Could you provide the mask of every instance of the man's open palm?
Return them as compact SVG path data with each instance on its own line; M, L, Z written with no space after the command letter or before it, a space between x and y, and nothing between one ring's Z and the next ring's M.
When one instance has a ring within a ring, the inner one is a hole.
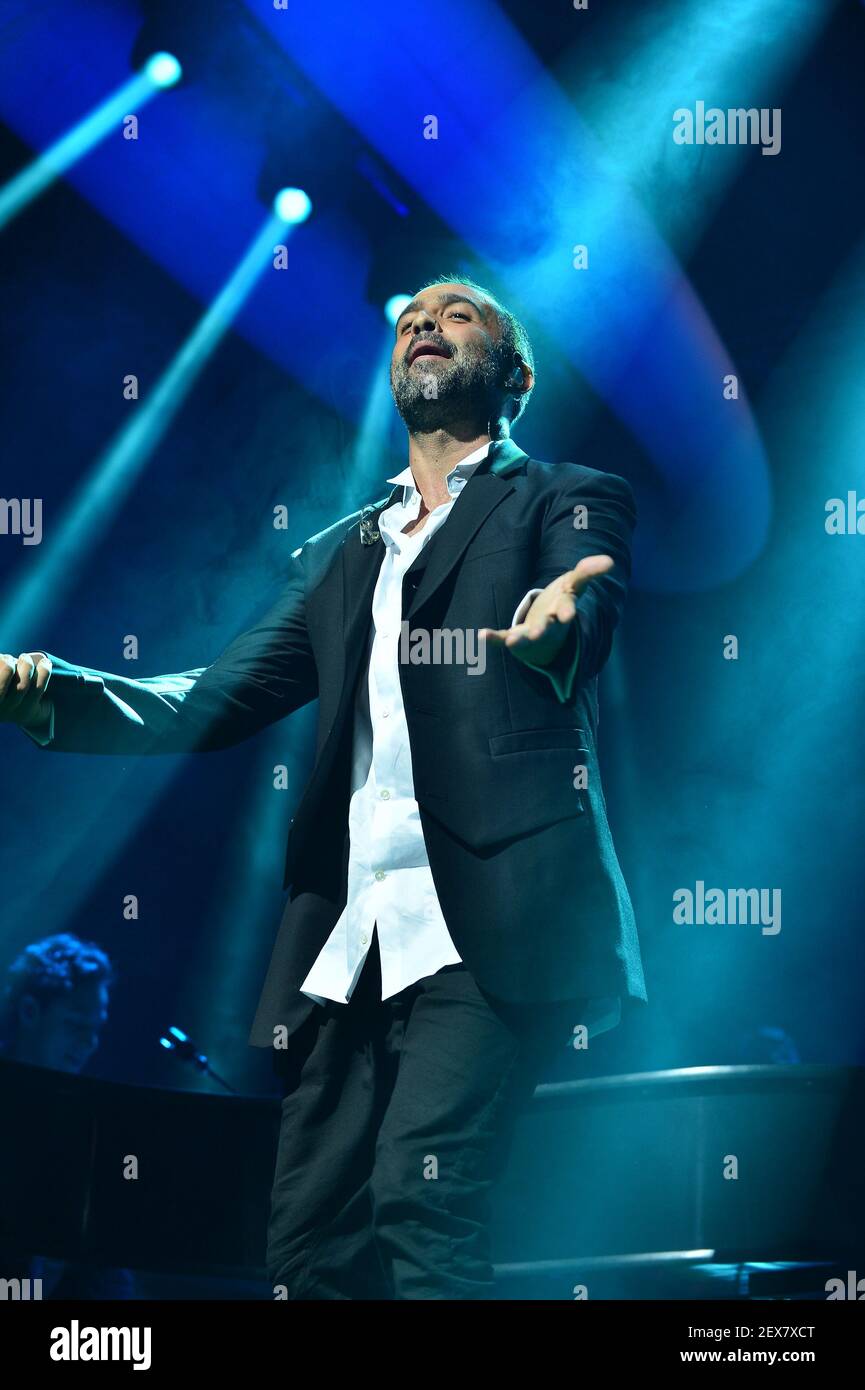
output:
M610 556L601 554L584 557L573 569L559 576L536 596L522 622L512 627L498 630L486 628L480 631L480 637L490 645L507 647L519 659L532 666L546 666L552 663L564 643L569 625L575 618L577 600L592 579L611 570L615 562Z

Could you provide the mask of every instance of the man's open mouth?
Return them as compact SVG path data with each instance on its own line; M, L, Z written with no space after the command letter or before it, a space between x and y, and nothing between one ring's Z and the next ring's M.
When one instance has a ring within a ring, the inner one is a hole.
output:
M410 350L408 358L408 365L411 366L416 360L422 356L434 356L447 358L451 355L447 350L433 343L419 343Z

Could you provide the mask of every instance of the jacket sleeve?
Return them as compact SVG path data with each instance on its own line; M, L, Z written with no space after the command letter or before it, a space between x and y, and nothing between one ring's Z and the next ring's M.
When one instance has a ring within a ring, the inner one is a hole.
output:
M122 754L149 754L215 750L235 745L317 697L318 689L317 671L306 625L302 563L298 553L292 556L290 580L279 599L254 626L232 641L212 665L173 674L136 679L72 665L48 652L54 666L48 695L53 707L52 721L44 732L33 735L33 741L50 751Z
M583 469L571 474L554 497L545 517L533 590L540 590L591 554L608 554L614 561L614 569L591 580L576 603L576 618L554 663L535 672L547 676L560 703L570 703L580 686L597 675L609 657L615 629L624 605L631 568L631 540L636 520L636 508L632 489L625 478L595 470Z

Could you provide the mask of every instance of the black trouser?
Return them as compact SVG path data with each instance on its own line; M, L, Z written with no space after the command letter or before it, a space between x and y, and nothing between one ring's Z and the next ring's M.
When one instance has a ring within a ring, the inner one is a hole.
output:
M494 1296L488 1229L490 1191L505 1167L514 1119L529 1098L553 1050L565 1048L572 1023L580 1020L579 1005L537 1005L530 1009L490 1000L463 965L448 967L382 1002L377 934L350 1002L320 1005L290 1040L280 1064L285 1090L268 1236L268 1276L293 1299L482 1299Z

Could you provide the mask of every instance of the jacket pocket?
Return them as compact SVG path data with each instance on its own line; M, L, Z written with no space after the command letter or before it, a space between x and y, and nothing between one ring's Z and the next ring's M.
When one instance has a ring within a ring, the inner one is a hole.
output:
M589 754L588 740L585 731L580 728L548 728L516 732L489 737L489 750L492 758L512 753L571 748Z

